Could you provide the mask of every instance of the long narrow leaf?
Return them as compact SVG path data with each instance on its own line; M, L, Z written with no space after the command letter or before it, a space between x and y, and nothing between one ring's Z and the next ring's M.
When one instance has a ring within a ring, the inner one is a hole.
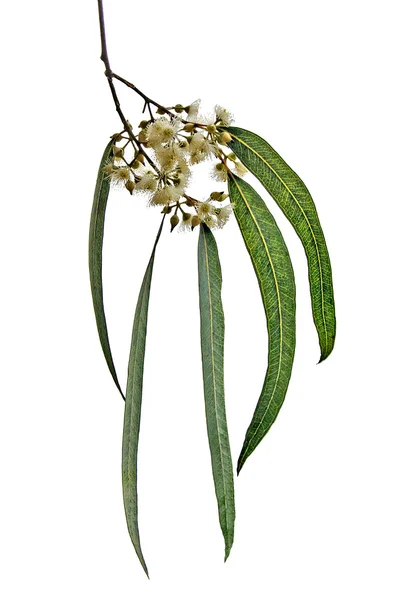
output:
M102 270L102 257L105 216L109 193L110 185L109 179L104 174L104 166L111 159L114 142L112 139L106 147L100 163L94 196L90 223L89 240L89 267L92 297L99 338L109 370L116 385L123 398L124 396L119 383L111 352L104 308Z
M259 136L241 128L230 127L226 129L232 137L230 147L243 163L260 181L275 200L293 226L301 240L307 257L310 288L314 323L318 333L321 352L320 362L328 357L333 350L336 333L336 325L331 265L327 247L314 202L304 183L271 146Z
M205 225L201 225L198 246L198 260L201 336L202 361L205 404L208 437L211 456L212 468L219 513L219 520L225 541L225 561L228 557L234 540L234 524L235 516L233 471L226 417L224 393L224 316L221 295L222 277L216 241L210 229Z
M138 521L137 467L138 446L141 414L143 378L149 300L152 275L156 249L162 230L164 219L163 217L143 280L136 307L132 335L128 368L128 375L125 407L122 452L122 480L124 504L128 530L134 547L143 568L148 577L148 570L142 553L139 534Z
M229 192L239 226L257 276L267 319L269 341L268 366L264 384L252 420L248 429L238 463L238 473L246 460L263 438L275 420L284 400L291 375L295 349L295 284L292 266L286 245L274 219L262 199L250 185L234 175L229 175Z

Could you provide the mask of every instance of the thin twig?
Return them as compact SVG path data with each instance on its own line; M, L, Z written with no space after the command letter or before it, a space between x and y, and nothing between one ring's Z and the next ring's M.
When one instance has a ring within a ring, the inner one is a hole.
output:
M101 59L104 63L105 67L105 75L107 78L111 92L115 105L116 110L120 118L131 141L145 157L154 170L160 175L161 173L155 164L145 151L142 145L133 132L131 126L123 114L113 81L114 75L111 68L107 49L103 5L102 0L98 0L98 5L101 41Z

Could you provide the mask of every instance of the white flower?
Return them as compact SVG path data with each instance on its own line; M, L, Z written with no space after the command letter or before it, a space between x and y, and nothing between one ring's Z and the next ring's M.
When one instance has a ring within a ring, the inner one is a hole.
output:
M216 181L224 182L227 181L228 175L226 166L222 163L217 163L213 168L211 175Z
M217 227L217 219L212 215L206 215L201 219L202 221L202 222L206 224L209 228L213 228Z
M207 200L207 201L199 203L197 210L198 216L203 222L206 217L216 214L215 213L215 207L211 204L209 200Z
M242 177L248 172L245 166L240 162L236 162L234 172L240 177Z
M130 179L130 171L129 167L125 166L126 167L116 167L107 175L111 182L113 184L117 187L123 187Z
M216 105L215 107L216 121L220 121L223 125L228 126L234 121L232 114L224 108L219 105Z
M205 138L203 134L198 132L193 135L189 145L190 160L191 164L196 164L210 157L211 155L216 153L217 151L215 147L209 140Z
M182 128L182 124L179 118L171 120L165 117L160 117L160 118L149 124L146 130L147 138L147 142L149 146L154 148L163 143L167 143L173 140L176 135Z
M216 209L216 215L217 225L220 229L221 228L226 224L232 212L232 204L228 204L223 207L219 209Z
M162 169L169 169L174 167L179 161L183 159L183 152L177 143L172 143L167 146L157 146L154 150L158 161Z
M148 172L144 173L136 185L135 190L144 192L148 192L155 191L157 187L157 180L154 173L150 171L146 171Z
M180 226L180 231L191 231L192 226L191 223L193 215L189 213L184 212L182 216L182 220Z
M159 188L152 197L150 204L153 205L166 205L177 201L180 197L180 192L173 186L168 185L163 188Z
M187 121L193 122L197 122L198 114L200 103L200 99L198 99L192 103L189 108L189 110L187 116Z

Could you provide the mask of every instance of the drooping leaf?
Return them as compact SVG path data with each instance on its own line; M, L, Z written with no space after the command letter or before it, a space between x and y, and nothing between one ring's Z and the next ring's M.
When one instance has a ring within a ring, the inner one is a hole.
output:
M253 264L258 281L266 314L269 340L268 366L262 390L252 420L248 429L238 463L238 473L246 460L263 438L275 420L284 400L291 375L295 349L295 284L292 266L288 251L278 226L262 199L248 183L233 175L229 175L229 194L243 238Z
M318 333L321 352L320 362L328 357L334 346L336 331L336 325L331 265L327 247L314 202L304 183L271 146L259 136L241 128L231 127L226 129L233 138L229 145L240 160L260 181L275 200L293 226L301 240L307 257L310 288L314 323Z
M92 297L99 338L109 370L116 385L123 398L124 398L118 379L112 356L109 340L107 325L104 308L102 272L102 258L105 217L110 187L110 183L103 170L107 162L111 159L114 140L111 140L106 147L100 163L94 196L90 223L89 240L89 267Z
M153 249L142 283L136 307L132 335L129 360L124 420L122 451L122 481L124 505L128 529L132 542L143 569L148 577L148 571L141 548L138 524L137 464L142 399L143 377L149 300L151 283L156 248L162 231L164 217L158 232Z
M200 305L201 337L202 362L206 419L214 482L219 514L219 520L225 541L225 561L228 557L233 543L235 512L233 471L226 417L224 390L224 317L221 295L222 277L216 241L210 229L205 225L201 225L200 230L198 248L199 291Z

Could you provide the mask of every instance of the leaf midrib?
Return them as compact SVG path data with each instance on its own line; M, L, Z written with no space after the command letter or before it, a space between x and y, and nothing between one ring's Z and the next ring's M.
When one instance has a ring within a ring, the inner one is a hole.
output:
M325 337L326 348L328 348L328 335L324 304L324 288L323 290L324 283L319 249L317 239L314 234L313 229L300 203L297 199L295 195L284 181L266 159L263 158L255 149L250 146L238 136L230 131L230 135L237 140L260 158L276 176L292 197L302 213L310 230L316 248L320 278L321 299L323 326Z
M217 410L216 389L216 383L214 359L213 328L213 308L210 285L210 274L208 254L206 239L204 233L203 237L205 254L205 258L207 274L208 294L209 298L210 316L211 349L212 361L212 371L214 398L215 415L217 427L218 440L223 471L223 479L224 501L227 534L229 534L229 523L227 499L227 494L225 480L225 475L226 471L223 457L223 453L221 449L221 443L219 431L219 422Z
M265 411L259 423L248 442L247 449L244 453L242 458L244 458L248 451L251 442L257 433L265 418L275 394L281 371L282 357L282 334L283 320L282 316L280 292L274 266L269 250L268 246L262 232L252 211L237 181L233 175L233 180L247 208L263 242L272 270L278 300L279 318L280 327L279 332L280 337L279 342L279 365L276 379L274 387Z

